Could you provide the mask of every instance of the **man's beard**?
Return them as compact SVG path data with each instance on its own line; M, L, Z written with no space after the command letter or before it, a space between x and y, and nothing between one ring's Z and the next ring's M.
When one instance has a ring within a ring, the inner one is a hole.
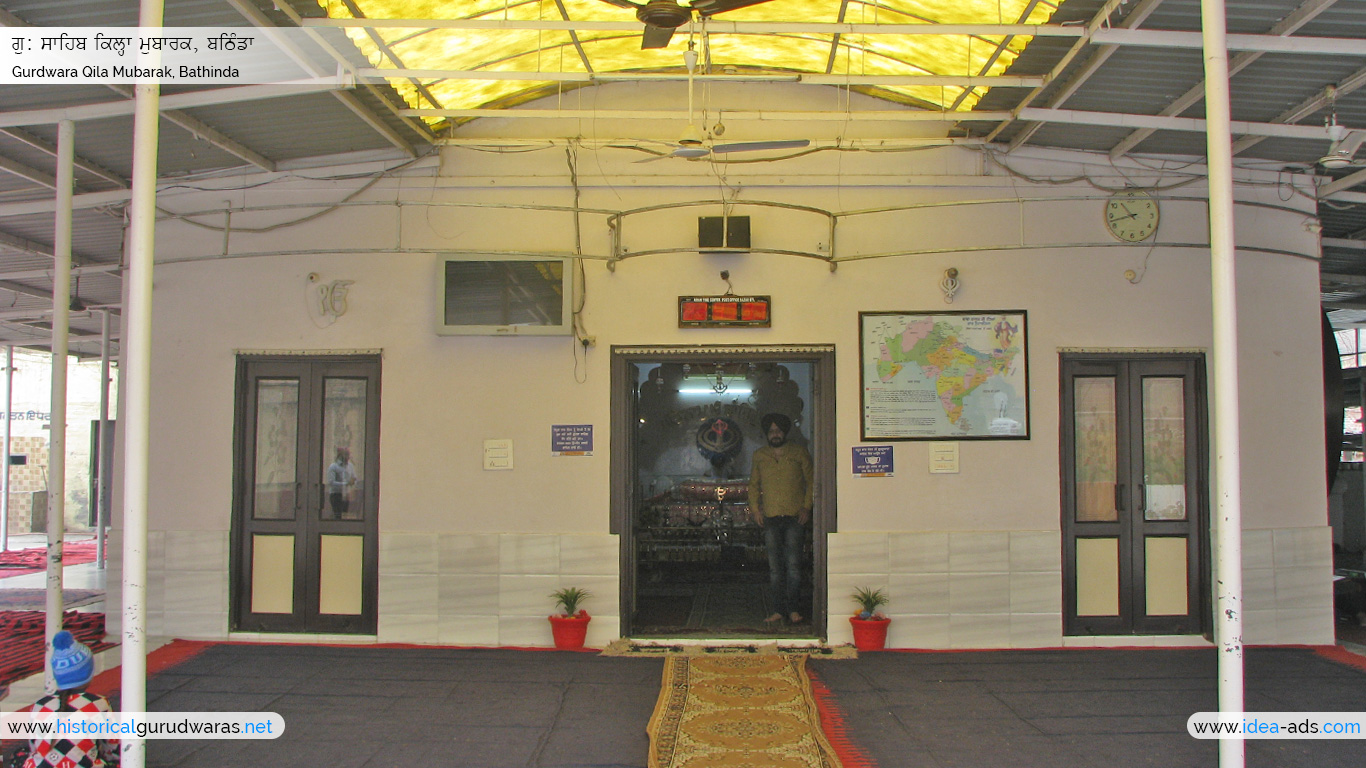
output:
M768 442L770 446L775 448L783 446L787 441L786 436L781 436L777 437L769 437Z

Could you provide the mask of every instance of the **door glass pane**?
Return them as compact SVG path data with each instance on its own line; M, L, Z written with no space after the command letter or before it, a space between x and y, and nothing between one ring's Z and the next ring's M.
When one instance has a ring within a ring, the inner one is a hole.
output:
M1089 377L1074 379L1076 519L1080 521L1114 521L1118 518L1115 506L1115 490L1117 461L1116 440L1116 385L1114 377Z
M299 381L291 379L259 379L256 388L256 429L253 516L258 519L292 519L295 515L297 484L297 442L299 391Z
M1182 378L1145 377L1142 383L1143 443L1143 457L1145 492L1145 520L1185 520L1186 508L1184 383Z
M323 431L324 461L326 465L322 470L326 492L322 513L323 519L358 520L364 517L364 494L363 482L367 458L365 454L366 438L366 407L367 379L330 378L324 378Z

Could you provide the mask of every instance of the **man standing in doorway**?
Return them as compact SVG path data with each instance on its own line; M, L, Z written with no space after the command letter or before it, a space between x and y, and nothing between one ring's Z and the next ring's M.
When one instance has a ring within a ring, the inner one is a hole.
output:
M785 619L796 625L804 621L798 607L801 583L801 564L805 527L810 518L813 505L813 462L805 446L787 443L793 421L782 413L771 413L761 417L760 426L768 444L757 449L752 457L748 496L752 514L757 524L763 528L770 573L770 590L775 602L775 612L764 621L771 626Z
M349 447L339 446L336 452L336 460L328 467L326 480L328 488L330 506L334 519L341 519L345 518L349 509L349 495L357 479L354 467L350 460Z

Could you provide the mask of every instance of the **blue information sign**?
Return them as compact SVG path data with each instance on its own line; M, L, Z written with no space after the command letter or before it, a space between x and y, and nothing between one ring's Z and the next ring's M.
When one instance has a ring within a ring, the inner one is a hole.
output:
M889 445L879 446L853 446L853 471L856 476L865 477L889 477L893 475L893 446Z
M552 455L563 456L588 456L593 454L593 425L551 425L551 447Z

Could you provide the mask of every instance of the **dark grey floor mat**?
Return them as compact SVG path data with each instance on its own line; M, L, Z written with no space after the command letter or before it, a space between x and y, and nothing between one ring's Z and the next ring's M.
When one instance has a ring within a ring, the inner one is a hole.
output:
M1215 650L1178 649L1125 650L1080 649L1049 651L868 653L853 661L811 659L808 667L831 692L844 718L851 740L882 768L947 768L1007 765L1016 768L1089 768L1112 765L1175 768L1218 765L1218 741L1193 739L1185 731L1189 714L1217 709ZM1249 649L1246 660L1246 711L1366 711L1366 673L1325 659L1306 648ZM1245 742L1248 768L1355 768L1363 764L1361 740L1250 740Z
M330 768L410 768L420 766L487 768L611 768L645 765L648 741L645 729L659 691L663 660L658 658L609 658L585 653L516 651L495 649L412 649L220 644L148 680L150 711L275 711L286 720L286 732L271 741L148 741L148 768L323 766Z

